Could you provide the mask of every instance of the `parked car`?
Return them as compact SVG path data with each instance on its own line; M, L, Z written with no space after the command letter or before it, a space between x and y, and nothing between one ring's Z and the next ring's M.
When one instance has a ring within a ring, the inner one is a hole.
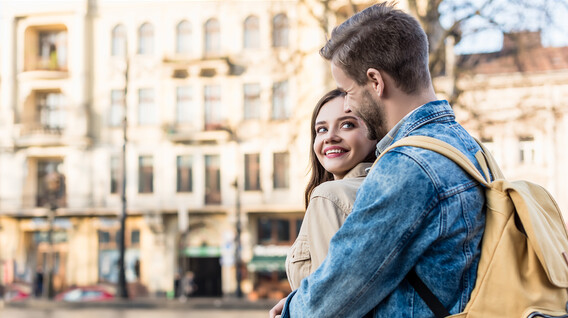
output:
M4 299L7 301L21 301L27 299L31 297L32 289L30 285L29 284L21 283L14 283L7 285L4 292Z
M92 286L78 286L67 289L67 290L56 295L55 300L61 301L74 302L85 302L106 301L114 299L114 290L110 287L99 285Z

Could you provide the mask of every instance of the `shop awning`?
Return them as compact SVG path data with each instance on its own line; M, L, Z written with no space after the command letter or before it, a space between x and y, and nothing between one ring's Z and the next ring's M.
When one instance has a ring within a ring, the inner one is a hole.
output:
M181 251L181 254L188 257L220 257L221 253L221 251L219 247L213 246L201 246L197 247L187 247Z
M281 271L285 271L285 264L286 256L264 256L254 255L250 262L248 263L247 267L249 271L256 272L266 272Z

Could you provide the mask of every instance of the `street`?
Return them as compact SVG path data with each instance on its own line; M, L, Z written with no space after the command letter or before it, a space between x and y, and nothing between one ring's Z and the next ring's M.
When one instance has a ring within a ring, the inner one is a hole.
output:
M187 310L179 309L103 309L99 308L77 309L34 309L12 308L4 308L0 310L0 318L97 318L187 318L215 318L219 317L228 318L268 318L268 310L258 309L202 309L188 308Z

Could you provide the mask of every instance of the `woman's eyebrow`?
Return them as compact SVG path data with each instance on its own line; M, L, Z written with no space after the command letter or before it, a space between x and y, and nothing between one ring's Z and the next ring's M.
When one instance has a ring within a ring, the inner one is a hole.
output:
M358 118L354 116L342 116L344 117L340 117L337 119L341 121L342 120L351 119L358 120Z
M325 121L319 121L314 124L316 125L324 124L327 122Z

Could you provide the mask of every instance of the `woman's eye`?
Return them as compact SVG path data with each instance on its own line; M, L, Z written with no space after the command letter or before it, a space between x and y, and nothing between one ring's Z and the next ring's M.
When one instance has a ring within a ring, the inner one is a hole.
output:
M323 133L327 131L328 130L324 127L317 127L316 129L316 133Z
M352 123L350 122L347 122L343 123L341 127L344 128L353 128L356 126Z

